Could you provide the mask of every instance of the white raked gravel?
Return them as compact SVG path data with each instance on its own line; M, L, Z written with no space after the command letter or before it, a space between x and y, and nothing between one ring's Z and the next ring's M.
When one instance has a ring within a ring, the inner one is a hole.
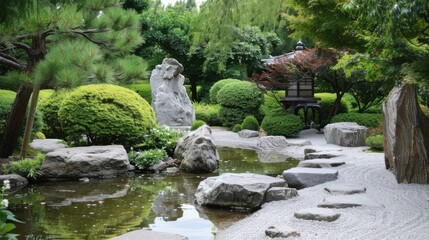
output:
M327 239L332 240L336 239L343 240L356 239L373 240L388 239L407 240L424 240L429 239L429 185L407 184L398 184L391 172L385 169L383 153L365 153L363 147L348 148L327 144L322 134L316 134L312 131L306 131L301 134L300 139L311 140L314 147L329 148L342 148L345 155L341 158L346 164L335 168L339 173L338 180L298 191L299 197L288 200L266 203L259 211L223 230L218 230L216 240L239 240L243 239L250 240L257 240L272 239L265 235L265 230L272 225L291 227L302 235L298 238L287 238L291 239ZM298 219L294 217L294 212L299 209L316 207L319 203L323 202L324 198L332 195L324 190L325 186L335 184L336 182L362 185L367 188L366 196L382 204L385 208L377 208L361 207L341 209L334 209L342 215L338 220L331 222L323 222ZM213 129L214 140L216 144L224 146L232 146L254 148L257 139L246 139L242 141L235 133L217 129ZM295 147L284 152L293 152L298 156L303 156L303 150L313 146Z

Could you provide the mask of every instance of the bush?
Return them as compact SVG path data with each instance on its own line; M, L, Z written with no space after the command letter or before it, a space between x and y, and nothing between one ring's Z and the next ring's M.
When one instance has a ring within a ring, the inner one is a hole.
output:
M224 86L218 93L217 97L221 107L219 113L220 118L224 126L231 127L242 122L246 116L251 115L257 117L261 115L259 109L263 101L263 93L257 88L255 84L248 82L240 81L242 82L232 83Z
M284 111L282 105L278 103L276 99L272 95L264 94L264 102L261 107L261 110L264 116L269 115L273 113L280 113ZM278 99L281 99L285 95L284 91L277 91L275 94Z
M130 162L134 164L137 168L144 170L144 169L148 169L152 166L162 161L167 156L167 152L163 149L151 149L145 151L139 152L131 151L128 155Z
M64 99L58 114L61 125L67 135L66 140L76 143L85 138L87 144L94 145L121 144L128 148L135 144L143 142L145 136L155 124L155 118L154 111L148 103L136 93L131 90L118 86L106 84L98 84L83 86L78 88L72 92Z
M332 122L355 122L360 125L365 126L369 128L374 128L379 127L382 123L382 114L361 113L343 113L337 115L333 117Z
M173 156L174 151L178 141L183 135L183 132L178 130L172 130L162 124L151 129L149 133L145 135L143 143L138 144L133 147L139 150L160 149L164 149L169 156Z
M149 103L151 103L152 99L152 95L151 91L150 82L147 80L143 80L145 81L139 81L135 83L126 85L121 85L124 87L132 90L139 94L139 95Z
M65 131L62 129L58 114L59 110L64 99L68 96L69 92L63 91L58 91L53 93L50 97L39 102L38 109L42 112L44 125L43 131L48 138L55 138L64 139L66 135Z
M336 98L336 94L332 93L316 93L315 96L316 98L320 98L322 99L317 102L321 106L323 115L322 116L322 126L323 126L329 123L328 118L332 108L333 108ZM340 104L339 110L338 110L337 114L342 113L348 113L349 111L349 106L345 99L343 98L342 97ZM311 119L312 117L311 113L310 113L308 118ZM314 118L318 120L318 117Z
M304 129L304 124L300 117L293 114L274 114L265 116L261 124L261 128L269 135L291 137L297 137L300 131Z
M217 97L218 93L222 87L231 83L234 83L242 81L238 79L234 79L228 78L230 79L223 79L218 81L211 86L209 93L210 98L210 102L213 104L215 104L219 103Z
M258 131L259 129L259 123L257 119L253 116L247 116L243 121L241 125L241 129L245 129Z
M381 151L385 150L384 149L384 136L382 135L373 135L375 136L370 136L365 139L365 144L373 149Z
M191 129L189 130L193 131L206 124L207 123L201 120L198 120L194 121L191 125Z
M39 170L45 157L45 155L41 153L39 153L36 158L37 159L29 159L29 158L17 161L13 161L7 164L3 164L2 167L3 167L3 171L7 174L17 174L23 176L27 178L36 179L41 176L42 176L42 174Z
M242 130L241 124L235 124L232 129L232 131L237 133L238 132Z
M45 140L46 138L46 136L41 132L36 132L35 135L34 139L35 138L36 139L40 139Z
M219 117L219 111L220 107L219 105L215 105L203 104L194 102L193 104L195 111L195 115L197 120L201 120L207 123L208 125L213 126L220 126L223 124L222 123Z

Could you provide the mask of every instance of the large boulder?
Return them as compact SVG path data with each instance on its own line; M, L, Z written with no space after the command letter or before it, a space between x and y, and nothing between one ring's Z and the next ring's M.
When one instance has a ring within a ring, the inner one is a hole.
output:
M186 92L184 85L184 76L180 74L184 69L182 65L176 60L172 58L165 58L161 65L157 65L155 69L153 70L150 78L150 82L152 94L152 106L155 111L157 123L172 126L190 126L195 119L195 114L193 106Z
M367 134L368 128L364 126L361 126L354 122L337 122L339 123L334 123L326 125L324 129L325 139L327 143L334 144L341 146L350 147L365 146L365 139Z
M180 138L177 144L176 148L174 152L174 156L180 163L180 169L185 172L198 173L207 173L212 172L218 169L219 165L219 156L215 144L214 145L210 127L207 125L203 125L196 130L191 132Z
M393 88L389 95L383 104L383 110L384 146L386 168L391 170L395 175L398 183L412 183L429 184L429 118L422 112L418 103L415 88L409 84L403 84Z
M195 194L197 203L200 205L216 206L232 208L258 209L266 200L266 192L272 188L277 187L272 194L277 195L282 192L286 195L285 198L272 197L270 201L279 200L284 200L288 197L292 197L296 195L296 192L288 191L284 189L287 185L285 181L281 179L268 176L248 173L237 174L231 173L226 173L216 177L210 177L201 182L200 183Z
M60 148L64 148L69 147L65 144L61 142L63 141L60 139L34 139L30 145L31 147L44 153L48 153Z
M76 179L84 177L111 177L134 169L132 165L129 162L127 153L124 147L120 145L110 145L108 146L96 146L67 148L61 148L47 154L40 169L44 177L48 178L69 179L69 178Z

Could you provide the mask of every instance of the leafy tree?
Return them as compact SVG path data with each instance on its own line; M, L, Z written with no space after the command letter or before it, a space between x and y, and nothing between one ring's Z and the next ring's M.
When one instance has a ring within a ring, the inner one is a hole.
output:
M27 5L26 13L17 15L7 23L0 23L0 63L14 70L9 72L9 76L18 76L15 81L20 81L19 88L9 116L6 123L6 128L2 136L0 150L0 157L8 157L16 146L19 132L17 131L24 118L27 106L32 95L30 110L24 138L24 142L21 157L25 156L32 125L34 113L40 88L51 86L60 87L71 87L86 83L111 82L117 79L126 79L141 76L142 72L136 69L136 58L127 56L141 41L137 14L132 10L124 10L118 0L98 1L44 1L33 1ZM135 67L133 70L127 70L129 66Z

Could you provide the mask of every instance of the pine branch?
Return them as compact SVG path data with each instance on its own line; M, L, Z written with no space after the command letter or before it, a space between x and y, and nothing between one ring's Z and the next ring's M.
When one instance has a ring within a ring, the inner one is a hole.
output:
M74 33L82 36L91 42L100 46L103 46L110 50L112 50L109 45L105 42L99 41L97 41L91 38L88 34L89 33L99 33L108 31L109 30L93 29L89 29L87 30L81 31L77 31L65 32L68 33Z
M28 53L30 51L31 47L28 45L21 42L13 42L12 44L18 48L20 48L24 50Z
M21 70L25 70L25 65L22 64L17 60L11 56L10 56L6 54L0 53L0 63L13 68L16 69Z

